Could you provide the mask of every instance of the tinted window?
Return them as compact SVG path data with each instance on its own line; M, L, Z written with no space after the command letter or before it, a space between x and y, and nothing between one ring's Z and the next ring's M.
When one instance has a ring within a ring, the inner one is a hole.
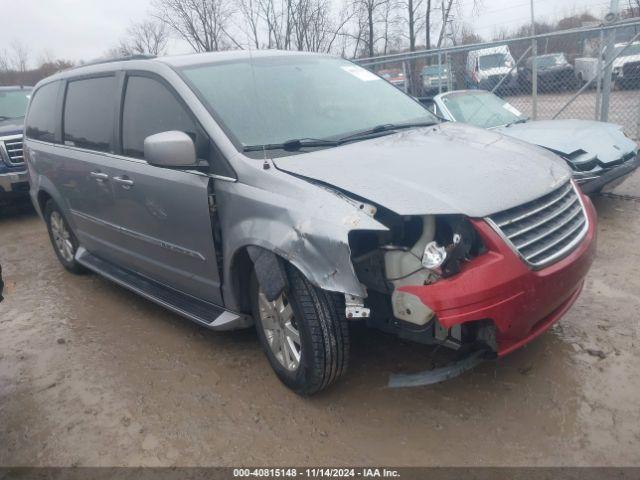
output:
M113 152L114 114L117 102L115 77L102 77L90 79L73 81L68 83L64 114L64 138L65 144L104 152Z
M486 70L494 68L501 68L506 66L508 59L506 54L502 53L496 53L494 54L484 55L479 58L480 69Z
M56 107L59 82L54 82L45 85L37 90L30 105L26 128L27 137L38 140L53 142L55 141L56 113Z
M206 158L207 142L186 110L171 92L160 82L147 77L131 76L127 82L123 112L122 127L123 154L144 159L144 141L146 137L163 132L175 130L185 132L196 142L198 158Z

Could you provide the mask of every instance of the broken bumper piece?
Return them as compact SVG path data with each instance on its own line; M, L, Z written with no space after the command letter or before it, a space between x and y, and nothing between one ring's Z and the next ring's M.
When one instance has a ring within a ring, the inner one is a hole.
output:
M459 274L426 286L407 286L398 288L404 292L414 295L435 312L438 322L446 329L479 321L490 321L496 326L496 356L503 356L526 344L545 331L567 311L579 296L586 275L595 256L595 211L590 201L585 196L584 201L589 221L589 230L579 246L564 258L551 265L540 270L531 270L485 221L477 220L472 221L488 251L463 265Z
M483 350L478 350L457 361L452 362L442 367L412 374L392 374L389 379L388 388L399 388L425 386L431 385L449 380L456 377L480 364L485 360L491 357L491 353Z
M605 187L609 190L620 184L634 172L640 165L640 156L637 156L632 159L618 166L605 171L599 175L591 177L586 175L574 177L584 193L589 195L597 192Z

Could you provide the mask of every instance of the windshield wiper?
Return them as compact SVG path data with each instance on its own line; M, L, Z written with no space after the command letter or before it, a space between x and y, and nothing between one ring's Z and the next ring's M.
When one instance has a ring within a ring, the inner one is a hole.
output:
M382 133L390 133L396 130L410 128L431 126L439 123L437 122L418 122L416 123L392 124L384 124L340 138L336 140L308 138L298 139L293 139L280 143L260 145L251 145L243 147L243 152L251 152L271 150L297 151L303 148L335 147L351 141L370 138Z
M506 124L505 127L509 127L513 125L518 124L525 123L529 121L529 118L527 117L523 117L525 118L522 118Z
M412 123L392 124L393 123L379 125L372 128L343 137L337 141L341 144L350 141L370 138L382 133L392 132L393 131L402 129L424 127L432 126L438 124L438 122L416 122Z
M305 138L303 139L292 139L282 143L244 146L243 151L247 152L269 150L275 150L296 151L302 148L327 147L339 146L339 141L319 139Z

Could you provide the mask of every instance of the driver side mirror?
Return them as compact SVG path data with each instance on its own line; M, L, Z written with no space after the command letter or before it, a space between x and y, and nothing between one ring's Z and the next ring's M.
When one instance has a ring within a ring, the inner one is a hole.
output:
M144 141L144 156L148 163L152 165L164 167L180 167L195 166L197 163L195 145L191 137L185 133L180 131L168 131L146 137Z

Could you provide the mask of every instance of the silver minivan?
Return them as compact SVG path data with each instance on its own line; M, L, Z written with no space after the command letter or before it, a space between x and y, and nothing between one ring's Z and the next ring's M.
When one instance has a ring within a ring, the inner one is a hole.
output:
M349 322L359 321L411 341L454 348L462 355L503 356L536 337L565 313L578 296L595 251L595 215L590 202L572 182L564 161L547 151L492 132L460 124L442 123L419 103L374 74L346 60L325 55L270 51L217 53L101 63L73 69L45 79L36 86L25 123L25 148L32 200L47 225L55 254L66 269L77 274L89 269L210 329L225 330L255 326L261 343L278 377L298 394L313 394L345 374L349 353Z

